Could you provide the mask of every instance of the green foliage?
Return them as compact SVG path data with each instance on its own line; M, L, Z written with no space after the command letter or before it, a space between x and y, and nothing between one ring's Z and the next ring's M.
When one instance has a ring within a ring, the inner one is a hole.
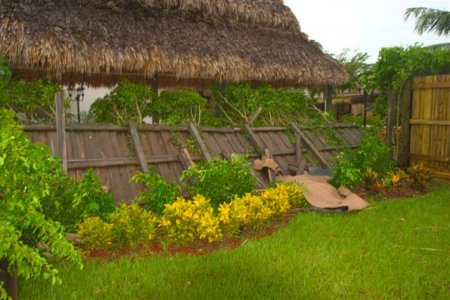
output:
M145 203L146 208L157 214L162 214L165 204L173 203L180 194L180 188L176 185L170 182L166 181L159 175L157 173L155 169L153 169L146 173L140 172L131 179L132 182L145 184L147 188L137 196L139 200Z
M373 78L379 90L380 95L377 99L374 111L382 116L386 116L386 104L389 93L394 92L396 97L399 98L403 91L405 83L410 80L415 76L420 76L450 73L450 49L439 49L426 48L415 45L407 48L398 47L386 48L381 49L378 60L373 69Z
M34 82L28 82L21 80L16 80L12 77L11 72L8 67L5 60L0 60L0 107L3 107L21 114L26 120L41 121L51 121L55 119L54 95L58 91L62 91L61 87L53 83L47 79L41 79Z
M364 124L364 117L360 115L346 115L341 118L341 122L346 123L355 124L362 127ZM381 119L379 115L375 115L369 114L371 115L367 115L366 120L367 125L372 126L378 127L382 127L384 125L384 121Z
M105 220L107 220L110 213L115 211L116 207L112 195L104 191L99 180L92 169L89 169L82 180L78 181L69 177L61 176L56 179L53 186L56 197L46 200L42 202L45 214L52 219L57 221L64 225L67 231L73 232L78 224L88 217L93 216L98 216Z
M145 84L137 84L125 79L120 82L111 92L102 98L99 98L92 104L89 112L90 116L98 122L112 123L121 125L126 124L130 119L139 124L141 124L144 117L154 114L154 102L155 96Z
M0 108L0 245L0 258L6 258L11 266L17 265L18 275L26 279L42 277L50 280L54 283L59 282L58 272L50 263L37 247L37 243L44 243L48 246L46 251L52 254L55 259L66 259L81 268L82 264L79 256L72 245L65 238L62 226L52 220L47 218L43 212L42 203L46 201L52 201L56 196L53 186L63 175L58 159L52 157L46 147L30 142L15 122L12 114ZM1 294L4 294L3 287L0 286Z
M89 217L82 222L79 226L77 231L78 237L80 241L83 248L89 251L100 250L104 250L108 249L112 246L113 234L113 225L108 223L104 221L98 217Z
M369 74L371 70L371 65L366 61L369 59L369 55L366 53L357 51L353 51L353 53L350 53L350 49L344 49L336 58L344 67L349 77L348 81L344 84L338 87L342 90L352 89L350 90L357 90L364 87L367 91L369 88L364 80L360 80Z
M113 232L114 246L119 247L125 247L136 248L142 245L148 244L153 239L155 235L156 219L151 212L147 211L139 206L136 202L130 205L124 204L120 205L117 211L110 215L111 222L113 226Z
M211 200L212 205L217 208L221 202L232 200L236 196L244 195L245 193L253 191L256 186L256 179L252 176L250 166L245 156L235 155L229 160L216 158L209 161L205 161L190 167L184 171L181 177L181 181L190 196L194 196L200 194Z
M364 135L359 148L356 150L346 149L339 154L338 159L338 163L335 169L334 169L331 181L335 186L343 185L349 187L353 187L363 183L364 177L368 170L372 170L377 174L384 177L395 168L395 163L391 158L391 151L380 139L376 131L374 130L367 130Z
M214 123L214 119L211 112L207 99L203 97L197 92L189 90L168 90L161 93L158 100L158 109L160 122L172 125L175 124L181 124L185 125L191 123L197 124L197 125Z
M234 126L250 123L256 125L282 125L297 121L309 121L310 118L320 118L322 122L324 120L316 110L312 109L312 99L306 96L303 90L299 89L276 89L267 84L252 88L249 84L243 83L227 83L224 87L223 94L218 86L213 89L214 97L221 112L221 117L224 123Z

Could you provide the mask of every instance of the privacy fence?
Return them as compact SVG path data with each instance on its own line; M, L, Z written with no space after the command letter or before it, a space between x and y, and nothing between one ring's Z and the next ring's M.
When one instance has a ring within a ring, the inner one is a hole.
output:
M419 77L415 78L405 94L403 105L403 112L404 114L402 126L404 128L402 138L403 142L401 146L404 154L409 155L409 164L412 165L420 162L430 169L435 176L447 179L450 179L450 75Z
M293 124L288 127L272 127L254 128L247 126L243 128L217 128L197 127L192 124L186 127L176 126L147 125L137 126L132 123L128 126L98 125L64 125L59 122L55 125L24 125L24 130L32 140L48 146L54 154L60 156L68 174L80 179L88 168L93 168L99 176L104 186L108 188L119 202L132 200L145 186L128 182L140 170L147 171L152 164L159 174L165 179L179 184L180 175L191 163L218 157L228 157L234 154L245 154L252 161L268 151L279 165L283 174L293 173L301 160L312 166L329 168L334 165L338 151L343 148L354 148L358 147L362 134L358 127L351 125L335 125L332 130L321 127L306 127ZM265 173L254 171L261 189L270 182Z

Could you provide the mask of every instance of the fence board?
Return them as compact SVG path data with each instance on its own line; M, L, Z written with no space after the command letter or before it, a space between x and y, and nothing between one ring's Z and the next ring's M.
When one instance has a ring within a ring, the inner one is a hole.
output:
M412 97L411 110L409 124L411 128L410 133L409 153L410 165L421 163L425 166L431 169L433 174L439 177L450 179L450 75L418 77L413 80L412 87Z

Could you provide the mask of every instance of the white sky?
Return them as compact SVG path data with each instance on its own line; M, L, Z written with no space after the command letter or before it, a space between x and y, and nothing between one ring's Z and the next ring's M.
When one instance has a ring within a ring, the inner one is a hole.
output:
M439 37L435 34L429 33L418 35L414 30L414 17L405 22L404 13L408 7L426 7L450 10L450 0L341 0L337 1L329 0L284 0L285 5L289 6L297 17L300 23L301 30L308 35L310 39L317 40L323 47L324 51L335 54L340 54L344 48L366 52L370 55L370 62L376 62L379 50L384 47L413 45L417 42L424 45L450 42L450 37Z

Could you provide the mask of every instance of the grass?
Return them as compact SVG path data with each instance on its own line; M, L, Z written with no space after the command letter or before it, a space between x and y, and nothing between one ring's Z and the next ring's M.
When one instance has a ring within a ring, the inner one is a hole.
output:
M274 235L257 241L249 241L236 250L223 250L201 257L176 256L178 257L157 256L141 259L125 259L107 262L103 261L87 262L83 271L75 270L66 265L61 265L60 270L64 285L52 287L47 281L20 282L19 295L21 299L267 299L299 299L359 298L450 299L450 185L439 185L426 196L392 201L373 201L370 209L359 213L339 214L309 213L300 215L287 226Z

